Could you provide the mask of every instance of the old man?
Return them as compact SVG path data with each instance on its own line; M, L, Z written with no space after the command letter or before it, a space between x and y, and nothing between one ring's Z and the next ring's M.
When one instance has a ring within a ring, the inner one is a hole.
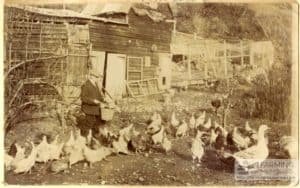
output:
M102 120L101 117L101 110L100 106L104 104L105 102L105 97L103 92L102 83L103 77L91 71L86 82L82 85L81 90L81 94L82 110L86 115L86 124L87 124L89 128L91 128L94 135L98 133L99 129L99 127L104 126L105 126L106 122L106 121Z

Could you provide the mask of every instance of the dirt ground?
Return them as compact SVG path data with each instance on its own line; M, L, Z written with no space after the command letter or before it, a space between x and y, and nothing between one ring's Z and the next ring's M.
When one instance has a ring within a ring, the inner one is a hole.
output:
M123 155L112 155L107 158L108 161L102 161L94 164L93 168L86 167L83 162L77 163L70 169L65 172L53 173L48 170L49 164L36 164L33 169L31 174L22 174L16 175L11 172L5 172L5 182L8 184L20 184L24 185L35 184L41 185L46 184L56 185L63 184L95 184L118 185L221 185L272 185L287 184L290 182L284 181L236 181L234 176L233 167L224 163L218 158L213 150L206 148L205 155L200 166L192 162L190 149L191 145L191 136L179 139L170 136L173 146L171 152L166 154L158 149L151 149L151 152L147 152L139 154ZM159 111L162 116L164 123L167 123L173 110L178 113L178 119L184 119L188 122L191 112L197 112L201 109L211 109L210 101L221 94L214 94L206 91L190 90L175 94L172 104L166 105L161 101L162 97L150 97L145 100L139 99L137 101L129 99L119 103L122 112L115 115L112 125L113 129L119 129L124 126L128 125L129 122L133 122L138 131L144 131L146 126L145 124L151 113L155 110ZM5 139L6 148L15 140L22 142L32 135L38 132L51 132L54 134L61 134L62 140L68 139L68 130L58 131L62 128L57 125L59 123L44 120L41 124L27 122L27 125L21 124L7 135ZM287 122L279 123L275 123L260 119L248 119L252 127L256 129L262 124L266 124L272 129L268 135L270 152L269 158L278 158L278 150L277 143L279 138L283 135L289 134L290 130L290 126ZM244 126L246 119L241 118L233 108L230 113L227 121L237 126ZM209 113L209 116L221 121L220 120Z

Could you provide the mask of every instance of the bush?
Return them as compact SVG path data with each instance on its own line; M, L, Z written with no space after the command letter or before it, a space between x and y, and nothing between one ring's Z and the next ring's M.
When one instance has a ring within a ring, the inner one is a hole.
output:
M269 81L267 82L262 75L258 75L253 82L253 87L255 99L255 109L254 116L262 118L266 118L272 121L282 121L287 119L289 114L289 100L291 92L291 78L289 73L288 75L288 68L280 67L276 67L269 70L268 75Z

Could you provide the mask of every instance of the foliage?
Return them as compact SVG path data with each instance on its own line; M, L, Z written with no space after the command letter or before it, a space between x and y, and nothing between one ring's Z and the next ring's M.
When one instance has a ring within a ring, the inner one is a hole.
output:
M290 4L285 3L269 4L261 4L211 3L200 4L190 3L179 3L178 25L177 29L181 31L191 33L195 32L202 37L206 38L225 39L229 38L242 39L248 39L256 41L263 40L268 40L272 42L274 47L274 64L268 71L267 69L269 82L266 82L263 77L257 76L253 81L251 89L242 91L239 96L241 99L239 108L243 116L252 116L269 119L273 121L279 121L286 120L290 116L289 108L291 89L291 56L292 52L291 45L291 23L292 13Z

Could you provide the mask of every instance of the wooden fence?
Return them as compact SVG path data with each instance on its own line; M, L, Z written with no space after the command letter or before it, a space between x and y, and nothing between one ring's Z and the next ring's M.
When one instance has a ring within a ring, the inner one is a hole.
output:
M176 32L172 39L171 50L173 55L180 54L188 58L182 61L184 69L180 71L173 70L172 75L172 86L179 86L183 84L188 85L203 83L207 80L222 79L229 79L233 74L234 70L234 66L240 66L249 65L262 66L266 69L273 61L273 47L271 42L267 41L232 40L220 40L222 41L203 39L194 35L190 35ZM264 49L257 52L258 45L259 49Z

